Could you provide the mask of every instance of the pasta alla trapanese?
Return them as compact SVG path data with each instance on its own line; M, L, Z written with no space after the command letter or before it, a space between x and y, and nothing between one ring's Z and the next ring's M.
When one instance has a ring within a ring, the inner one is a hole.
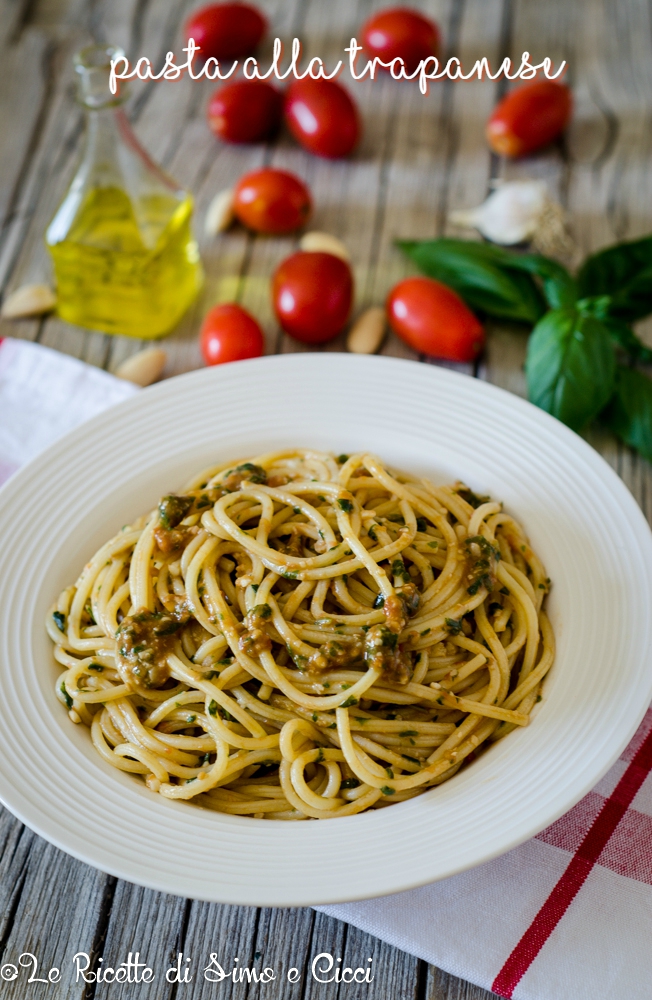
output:
M151 791L173 799L190 799L219 812L282 820L344 816L406 800L446 780L489 743L526 724L554 657L554 637L543 606L550 580L518 523L490 498L476 496L464 485L443 486L391 469L370 453L336 457L308 450L288 450L214 467L200 474L181 494L162 497L159 507L105 543L50 611L46 622L62 672L55 687L73 722L88 725L96 751L112 766L142 776Z

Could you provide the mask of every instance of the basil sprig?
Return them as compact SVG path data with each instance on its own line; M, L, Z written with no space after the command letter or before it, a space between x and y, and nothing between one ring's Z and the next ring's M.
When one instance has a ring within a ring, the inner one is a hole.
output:
M652 461L652 380L630 365L652 363L652 351L643 344L630 325L652 312L652 236L641 240L617 244L588 257L575 278L560 263L538 254L524 254L490 244L446 238L424 241L400 241L398 245L424 273L452 287L471 308L493 319L523 323L533 327L527 350L526 369L529 399L578 432L598 416L622 439Z

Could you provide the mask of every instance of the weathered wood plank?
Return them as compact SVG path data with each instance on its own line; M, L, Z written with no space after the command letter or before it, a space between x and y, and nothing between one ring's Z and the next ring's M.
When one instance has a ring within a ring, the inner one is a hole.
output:
M21 969L20 956L29 952L36 956L39 968L36 976L47 979L50 968L59 968L61 976L60 984L47 987L55 995L82 999L84 982L74 983L72 957L79 951L91 952L107 883L107 876L78 862L25 831L12 854L9 866L2 873L2 884L14 892L5 915L2 961L16 966L20 973L14 981L3 983L3 998L22 1000L31 990L26 984L32 972L28 959L24 958Z
M274 969L277 977L274 983L266 984L265 991L272 987L271 994L287 1000L299 1000L303 997L305 969L311 946L315 917L314 911L304 908L296 908L283 910L266 908L259 911L259 918L255 940L255 952L260 954L260 964ZM289 982L288 975L291 968L298 968L302 978L296 982Z
M365 968L371 965L373 972L373 980L371 984L357 985L340 984L339 996L344 1000L356 1000L363 997L367 1000L383 1000L389 996L394 1000L417 1000L419 983L419 960L352 926L348 925L344 952L341 965L354 969L358 967Z
M191 907L185 937L178 947L183 951L184 959L191 956L194 975L192 987L181 987L192 1000L225 1000L244 1000L248 993L247 981L234 983L229 977L217 982L215 977L220 975L215 963L219 964L226 973L230 973L237 964L238 968L255 968L260 972L268 963L267 957L259 952L256 945L256 933L259 911L255 908L228 906L194 902ZM258 987L274 998L277 994L274 982ZM208 969L213 970L206 974L214 978L206 978L204 971ZM210 959L214 954L215 962Z
M182 946L190 903L180 898L159 893L119 881L113 897L105 942L94 968L117 968L128 959L129 953L139 953L141 962L145 962L154 972L154 978L149 982L140 982L137 992L138 1000L164 1000L175 995L174 985L166 981L166 970L175 964L178 952L183 950ZM94 1000L130 1000L135 994L135 986L128 983L100 983L95 984Z
M16 909L19 903L25 881L30 851L36 837L7 811L3 809L0 813L0 941L3 952L11 931Z
M429 965L428 970L426 991L424 995L424 1000L493 1000L497 995L468 982L446 973Z
M329 978L329 976L318 973L316 978L313 974L313 964L319 955L328 954L332 955L334 959L345 956L348 926L343 922L327 916L321 912L316 912L312 932L311 948L307 949L304 973L304 992L303 997L307 1000L333 1000L339 996L338 984L317 981ZM323 969L324 963L318 962L317 966Z
M47 114L49 97L48 86L51 75L51 46L44 34L36 31L26 31L21 34L18 40L2 49L3 73L0 82L0 117L5 135L12 138L0 144L0 231L7 226L15 206L23 175L35 145L38 141L38 132ZM21 72L25 64L31 68L29 73Z

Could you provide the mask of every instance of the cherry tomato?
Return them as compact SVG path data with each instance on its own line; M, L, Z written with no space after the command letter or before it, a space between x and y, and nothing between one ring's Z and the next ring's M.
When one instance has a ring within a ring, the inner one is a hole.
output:
M211 57L218 59L237 59L251 54L260 42L267 28L266 18L254 7L246 3L234 2L208 4L194 12L186 23L186 38L193 38L200 49L200 57L204 59Z
M281 325L285 331L303 343L316 344L330 340L342 330L350 314L353 294L353 280L351 271L347 263L339 257L323 252L297 252L282 262L274 275L272 293L274 310Z
M234 211L240 222L248 228L261 233L280 234L290 232L299 228L306 222L311 212L312 204L310 193L305 184L293 174L272 168L263 168L243 176L237 184L234 195Z
M285 104L285 118L289 129L300 144L313 154L329 158L336 158L348 155L357 143L360 133L360 124L357 109L351 97L345 88L333 80L314 79L295 80L288 89Z
M204 319L200 334L200 346L202 354L207 365L213 365L262 356L264 349L264 340L262 330L258 323L246 310L234 303L227 303L211 308Z
M377 57L387 64L398 57L403 59L407 73L415 72L421 60L438 55L440 43L440 34L437 25L418 11L407 8L388 8L372 16L362 27L362 44L371 57Z
M484 329L477 318L454 291L444 284L426 277L411 277L397 284L389 294L386 305L388 320L394 332L416 351L440 358L458 362L472 361L480 352L484 343Z
M281 119L283 103L282 94L268 83L264 81L251 80L234 82L223 87L214 93L208 105L207 114L209 125L215 135L225 141L233 143L253 143L262 141L277 131Z
M523 85L513 90L504 97L495 108L487 124L486 134L490 148L496 153L510 157L519 157L532 152L548 144L563 132L572 114L572 97L570 89L565 85L555 81L543 80Z

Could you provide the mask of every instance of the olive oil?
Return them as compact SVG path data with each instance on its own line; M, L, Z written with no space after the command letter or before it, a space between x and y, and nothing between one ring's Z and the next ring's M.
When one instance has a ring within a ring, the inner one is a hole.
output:
M161 337L174 327L198 293L203 276L198 249L191 228L193 199L151 159L135 137L122 106L126 93L111 94L109 83L110 64L118 50L92 45L75 55L75 67L79 77L79 99L87 114L86 141L82 159L68 191L48 227L45 239L53 260L57 290L57 307L60 318L81 326L110 333L143 338Z
M125 191L113 186L92 188L86 193L68 232L59 241L55 216L46 238L54 262L59 317L74 324L111 333L143 338L159 338L176 324L194 299L201 285L201 268L197 246L191 232L192 199L188 194L181 202L164 194L145 196L134 204Z

